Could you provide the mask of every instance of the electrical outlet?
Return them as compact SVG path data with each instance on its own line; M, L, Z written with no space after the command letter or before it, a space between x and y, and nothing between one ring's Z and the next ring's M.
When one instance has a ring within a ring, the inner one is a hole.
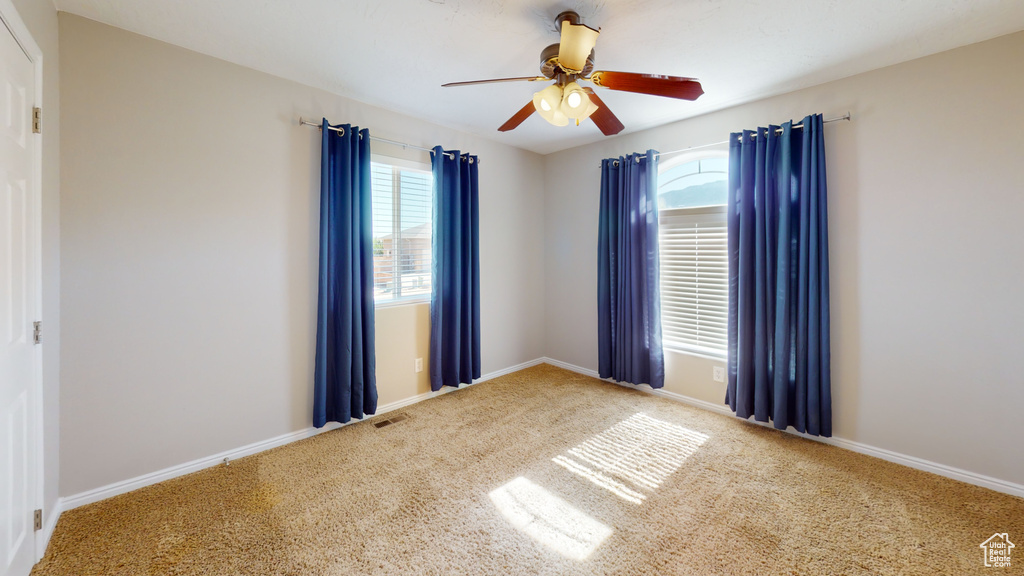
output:
M725 368L721 366L713 366L713 380L717 382L725 382Z
M423 371L423 359L418 357L415 361L415 372L419 373Z

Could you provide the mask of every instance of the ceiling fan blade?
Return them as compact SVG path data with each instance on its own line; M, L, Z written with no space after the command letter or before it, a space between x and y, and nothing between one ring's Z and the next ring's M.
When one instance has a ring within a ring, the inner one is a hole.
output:
M619 133L624 129L624 125L618 119L595 93L592 88L586 87L583 89L588 93L591 100L598 108L589 116L594 122L604 135L609 136Z
M567 20L561 20L561 36L558 55L558 62L562 68L572 72L578 73L584 70L588 59L597 41L599 31L582 24L574 24Z
M704 93L700 84L697 79L662 75L607 71L594 71L588 79L598 86L610 89L688 100L695 100Z
M517 127L530 116L534 113L536 109L532 100L531 100L514 115L500 127L497 129L502 132L503 132L512 130Z
M444 87L451 87L472 85L494 83L524 81L528 81L532 82L537 81L550 81L550 79L542 76L535 77L517 77L493 79L448 83L441 86Z

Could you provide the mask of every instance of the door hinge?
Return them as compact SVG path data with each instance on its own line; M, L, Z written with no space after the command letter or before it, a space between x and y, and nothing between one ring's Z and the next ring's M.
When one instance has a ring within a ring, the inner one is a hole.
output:
M41 133L41 108L34 106L32 116L32 131L37 134Z
M33 324L34 328L33 333L33 338L34 344L41 344L42 340L42 325L41 321L35 321Z
M37 508L34 512L34 531L42 530L42 510Z

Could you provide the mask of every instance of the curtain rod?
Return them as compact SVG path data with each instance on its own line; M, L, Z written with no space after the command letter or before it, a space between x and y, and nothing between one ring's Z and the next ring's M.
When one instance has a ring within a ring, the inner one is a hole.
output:
M729 144L731 140L725 140L720 142L689 147L687 148L659 153L654 156L663 156L676 154L705 148ZM851 121L851 113L847 112L845 115L833 118L823 120L823 124L841 121ZM792 124L792 129L803 129L803 123ZM783 128L777 128L775 134L783 134ZM756 138L757 131L751 136Z
M371 141L375 141L399 146L403 148L411 148L431 153L433 153L432 149L401 142L373 136L370 136ZM321 123L307 120L300 116L299 123L301 125L313 126L322 129ZM331 126L328 129L344 134L344 129ZM444 155L452 159L455 157L454 153L444 153Z

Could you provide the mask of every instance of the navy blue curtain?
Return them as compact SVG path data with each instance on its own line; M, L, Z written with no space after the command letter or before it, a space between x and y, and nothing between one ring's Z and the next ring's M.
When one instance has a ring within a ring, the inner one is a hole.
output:
M332 130L325 118L322 125L319 272L317 337L315 359L313 425L319 429L328 421L347 422L353 417L359 418L376 412L377 394L375 382L375 350L370 169L370 132L347 125L338 126L342 131Z
M660 307L657 192L657 153L651 149L644 154L602 160L598 250L598 315L599 373L601 377L659 388L664 385L664 366Z
M791 122L765 128L730 135L728 229L729 278L728 379L726 402L739 417L772 422L777 429L793 428L812 435L831 436L830 329L826 166L821 114L803 118L803 129L794 129Z
M432 271L430 359L430 378L432 390L437 391L443 386L458 387L460 383L470 383L481 376L480 343L479 217L478 157L469 155L461 155L459 151L445 151L439 146L432 151L433 196Z

